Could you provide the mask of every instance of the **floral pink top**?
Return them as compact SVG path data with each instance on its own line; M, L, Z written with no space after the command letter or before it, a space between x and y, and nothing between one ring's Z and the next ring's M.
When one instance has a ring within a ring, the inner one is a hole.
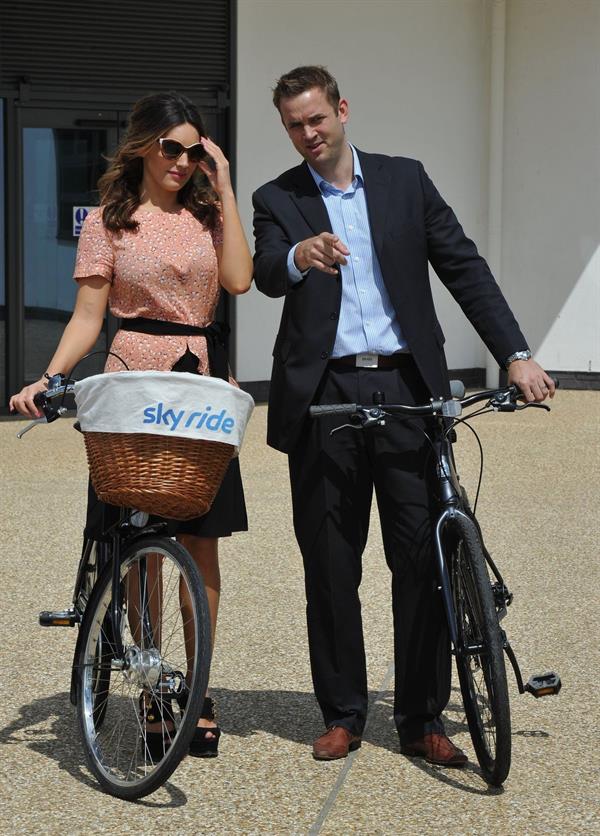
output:
M173 213L157 212L140 208L132 216L140 223L137 232L111 233L104 228L99 207L91 210L83 225L78 247L74 275L76 280L95 275L103 276L112 283L109 298L109 308L114 315L121 318L145 317L204 327L213 321L220 293L216 247L222 244L222 223L212 233L184 207ZM169 371L178 359L185 354L187 348L199 358L198 371L204 374L209 373L206 340L201 336L159 336L119 330L110 349L125 360L131 370ZM105 371L122 371L124 366L114 357L108 356Z

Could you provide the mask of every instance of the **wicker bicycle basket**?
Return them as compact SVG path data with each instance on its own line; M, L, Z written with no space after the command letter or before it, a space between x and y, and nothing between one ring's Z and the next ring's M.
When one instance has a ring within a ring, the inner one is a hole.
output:
M218 442L155 435L94 432L84 432L84 436L91 480L99 499L110 504L132 508L169 518L184 520L205 514L210 508L235 450L234 446Z
M95 375L77 383L74 389L78 416L85 441L91 481L100 500L113 505L136 509L167 518L183 520L203 515L209 511L232 457L240 447L246 424L254 405L252 397L225 381L186 373L128 372Z

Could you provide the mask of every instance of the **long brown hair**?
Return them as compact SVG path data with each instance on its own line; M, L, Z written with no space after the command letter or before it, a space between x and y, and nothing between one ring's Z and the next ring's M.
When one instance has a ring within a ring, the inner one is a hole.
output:
M107 229L116 232L123 230L137 231L139 224L131 217L140 204L139 188L143 178L143 159L141 155L151 147L154 142L176 126L186 123L193 125L201 137L206 135L201 116L193 102L183 95L171 91L146 96L136 102L133 108L126 134L109 163L108 169L98 182L104 225ZM177 195L177 200L199 220L213 229L218 217L218 197L202 173L197 170Z

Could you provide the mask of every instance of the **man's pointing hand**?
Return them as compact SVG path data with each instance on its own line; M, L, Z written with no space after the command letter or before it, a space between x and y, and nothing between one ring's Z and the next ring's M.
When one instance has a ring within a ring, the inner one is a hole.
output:
M349 250L339 237L331 233L323 232L317 236L302 241L297 245L294 255L294 261L299 270L303 272L313 267L330 274L335 275L338 271L338 264L344 265L348 263L345 256L349 255Z

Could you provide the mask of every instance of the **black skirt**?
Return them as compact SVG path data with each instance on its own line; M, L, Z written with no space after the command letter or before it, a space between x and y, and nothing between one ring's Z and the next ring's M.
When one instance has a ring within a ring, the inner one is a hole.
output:
M204 515L183 521L167 519L167 532L170 537L183 533L206 538L215 538L229 536L236 531L247 531L248 525L246 509L238 457L231 460L219 490L209 511ZM104 532L119 519L120 509L116 506L105 503L98 498L90 481L88 487L88 503L85 530L85 536L91 539L100 540L104 539ZM198 358L188 350L172 367L173 372L198 373ZM152 516L150 521L155 522L163 521L164 517Z

